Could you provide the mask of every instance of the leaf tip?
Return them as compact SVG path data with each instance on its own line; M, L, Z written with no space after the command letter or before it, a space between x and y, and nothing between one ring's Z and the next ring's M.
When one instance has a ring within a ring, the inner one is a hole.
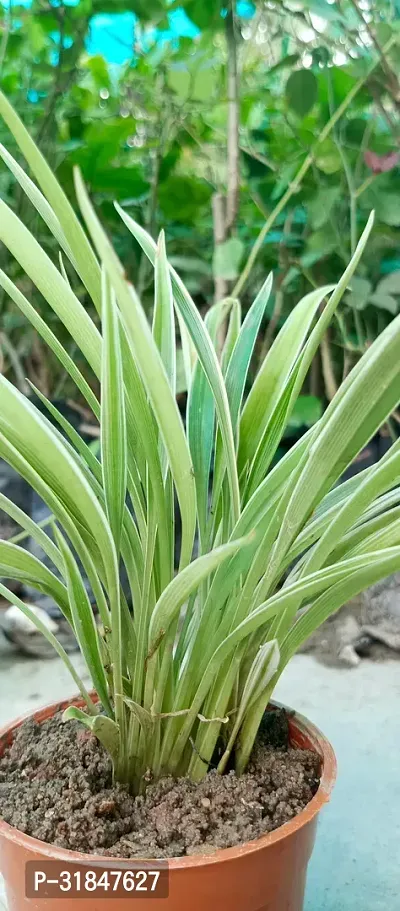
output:
M157 256L164 258L166 257L166 242L164 229L161 229L160 233L159 234L157 246Z

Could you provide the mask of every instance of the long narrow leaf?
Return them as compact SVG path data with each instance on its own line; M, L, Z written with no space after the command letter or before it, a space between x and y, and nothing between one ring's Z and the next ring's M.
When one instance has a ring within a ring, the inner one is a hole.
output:
M279 564L305 520L311 513L315 504L329 489L360 450L373 435L396 406L400 398L400 365L398 354L400 339L400 319L398 316L379 338L379 344L374 343L362 358L362 365L357 376L347 384L347 395L342 397L340 403L327 410L319 426L317 435L311 446L308 460L291 496L269 566L269 577L272 581L279 570Z
M113 285L132 346L154 410L168 457L177 492L182 519L182 542L181 565L185 565L189 562L192 552L196 521L196 501L195 486L190 456L179 412L170 388L166 374L149 326L132 286L128 285L124 277L122 268L94 212L79 174L76 174L77 192L81 208L96 247Z
M38 558L21 547L8 541L0 541L0 574L7 579L13 578L27 582L52 598L60 608L67 620L71 620L68 598L65 586Z
M246 538L242 538L220 547L194 561L173 579L160 598L152 614L149 632L149 652L156 648L180 609L193 590L197 588L201 581L212 573L221 563L238 550L251 542Z
M96 417L99 418L100 412L99 404L95 395L79 369L65 349L43 319L20 291L2 270L0 270L0 284L56 356L61 364L70 376L83 396Z
M225 381L232 419L233 426L235 429L240 412L248 370L261 324L272 289L273 275L270 273L249 310L242 326L228 365Z
M0 156L9 169L17 180L23 190L45 222L54 237L67 255L71 263L74 264L74 257L66 239L58 219L46 199L37 187L25 172L7 150L0 143Z
M99 634L96 625L92 608L76 562L62 534L56 528L55 533L58 546L63 556L70 608L74 629L83 655L85 659L95 687L106 712L112 717L113 711L109 697L107 681L102 662L98 640Z
M99 311L101 298L100 275L99 267L87 237L64 192L61 188L53 172L20 119L4 95L0 92L0 113L15 139L55 214L59 221L64 234L68 239L68 245L71 249L80 275Z
M36 613L12 591L2 584L0 584L0 593L5 600L11 603L18 608L25 617L30 621L49 643L62 660L84 700L88 710L91 715L96 715L98 710L87 691L81 678L76 671L72 662L60 643L50 629L44 624Z
M332 290L333 286L326 286L305 296L289 316L270 349L261 367L244 406L241 421L239 459L239 469L241 470L247 462L251 462L262 437L269 418L272 414L286 385L313 320L324 297Z
M212 452L214 444L216 413L214 396L200 361L198 360L194 368L187 409L187 433L192 459L196 483L199 524L200 544L203 550L206 543L206 531L209 495L209 487ZM222 301L210 308L206 317L206 325L209 332L211 341L216 345L220 327L225 319L230 307L230 301Z
M233 515L236 521L240 510L240 499L236 463L234 439L227 396L221 370L215 350L209 337L205 330L195 305L176 272L171 268L173 292L176 306L186 326L214 395L216 409L222 435L231 494ZM156 246L149 235L116 204L117 211L152 263L155 261Z
M63 323L98 377L100 373L100 339L99 334L92 320L56 267L33 236L7 205L0 199L0 239L17 260Z
M155 262L155 294L153 324L153 335L161 356L172 391L175 396L176 390L176 358L174 313L172 288L169 268L166 253L164 232L161 232Z
M61 573L63 565L61 555L51 539L36 522L6 496L0 493L0 510L2 510L21 526L36 542L47 555L56 567Z
M103 339L101 399L101 447L103 482L107 514L117 553L119 553L127 484L127 446L124 389L119 329L119 319L116 304L107 277L103 271L102 282L102 319Z

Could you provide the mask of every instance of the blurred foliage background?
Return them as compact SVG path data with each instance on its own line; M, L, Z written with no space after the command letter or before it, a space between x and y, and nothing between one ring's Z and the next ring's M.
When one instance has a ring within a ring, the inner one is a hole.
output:
M65 189L73 197L73 166L79 165L101 216L148 310L152 305L151 271L114 210L114 199L155 236L165 227L169 255L203 312L215 299L238 291L245 310L269 270L274 271L274 288L256 356L263 357L291 306L316 284L335 282L346 264L372 207L377 215L368 253L314 364L293 422L293 432L312 423L363 350L400 309L400 79L400 0L182 0L26 0L22 3L3 0L0 16L0 86L32 132ZM27 377L52 399L68 398L71 392L63 374L4 293L0 300L2 368L25 391ZM43 224L24 199L8 169L0 165L0 192L56 260L58 256ZM32 300L34 292L4 249L0 251L0 264ZM6 126L0 123L0 141L19 160ZM35 291L34 305L43 313L46 307ZM258 239L251 271L245 266ZM70 277L78 294L84 297L75 275Z

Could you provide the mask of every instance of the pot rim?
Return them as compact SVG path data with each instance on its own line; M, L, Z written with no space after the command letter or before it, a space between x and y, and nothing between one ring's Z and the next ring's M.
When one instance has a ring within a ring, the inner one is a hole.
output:
M278 701L272 700L269 705L274 707L285 708L289 715L289 726L292 734L298 733L300 737L311 742L312 747L322 758L322 772L318 790L306 807L295 817L271 832L267 833L252 841L232 847L216 850L213 854L195 855L173 858L114 858L96 854L86 854L49 844L24 833L0 819L0 839L4 838L20 846L26 850L40 854L48 859L74 863L109 864L124 866L150 861L161 864L167 864L169 870L175 870L206 866L217 863L234 861L240 857L266 848L290 836L311 822L330 799L330 795L336 780L337 768L336 757L332 746L321 730L301 714ZM77 696L60 702L52 703L34 712L29 712L0 728L0 743L25 722L31 718L42 721L72 704L82 704L82 698Z

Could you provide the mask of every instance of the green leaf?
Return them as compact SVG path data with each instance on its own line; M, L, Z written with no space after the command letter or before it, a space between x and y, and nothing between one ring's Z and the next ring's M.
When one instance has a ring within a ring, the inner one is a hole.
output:
M369 303L372 303L380 309L387 311L393 315L397 314L399 310L399 304L398 300L390 294L378 290L370 296Z
M33 537L36 542L50 559L56 568L62 573L63 567L63 562L60 554L57 548L51 539L36 522L6 496L0 492L0 509L8 515L27 532L27 536Z
M389 273L378 284L376 288L376 293L391 294L400 294L400 270Z
M175 304L179 314L187 329L214 395L216 411L221 431L227 468L227 472L231 495L231 504L234 522L238 518L240 507L240 497L236 461L235 445L227 395L222 373L214 347L205 328L194 303L176 272L171 268L172 282ZM156 245L150 236L120 208L116 206L118 212L128 228L139 243L150 261L155 264Z
M193 82L192 97L194 101L200 101L210 103L216 92L218 85L218 70L213 66L211 62L198 68L195 74Z
M182 272L189 272L187 273L195 272L207 277L211 277L212 271L209 263L204 261L205 260L192 256L187 256L173 255L169 257L169 264Z
M190 390L191 386L193 370L197 359L196 351L186 325L180 312L181 311L176 311L178 320L181 344L182 362L182 366L185 379L186 392Z
M126 696L124 698L124 703L128 708L140 726L145 749L147 749L150 740L155 737L155 730L156 732L155 724L156 718L146 709L139 703Z
M29 385L34 393L45 407L53 419L51 426L52 431L58 435L54 422L58 424L62 430L64 435L60 434L58 438L66 447L78 465L82 466L86 477L89 483L100 499L103 495L103 491L101 487L102 473L101 466L96 456L89 445L85 443L82 437L75 428L56 407L34 384L29 381ZM72 446L69 446L68 439L72 442ZM79 459L78 452L83 459Z
M92 319L66 282L56 267L33 236L5 203L0 199L0 238L31 279L68 330L98 377L100 372L100 337ZM1 92L0 94L0 111L1 109Z
M107 680L102 662L98 638L99 634L91 605L76 562L62 534L55 528L55 537L63 558L70 607L74 630L81 650L87 665L94 685L105 710L112 717L113 712L109 697Z
M63 648L54 635L35 612L13 592L0 583L0 593L3 598L14 605L19 609L44 637L54 649L65 665L86 704L88 710L92 715L97 714L97 709L90 697L80 677L76 671L73 664L68 655Z
M400 365L398 357L398 346L400 338L400 320L398 316L366 352L340 389L317 426L310 455L293 490L270 562L268 571L273 578L275 568L318 501L337 480L351 461L373 435L400 400Z
M196 524L196 493L189 450L177 405L169 385L162 361L143 310L132 286L126 282L121 265L93 210L81 178L77 172L76 177L78 197L83 214L116 294L124 325L153 408L168 457L178 496L183 528L182 537L181 564L185 565L190 559L192 551Z
M153 336L161 356L173 395L176 396L176 349L174 307L170 272L166 253L164 232L161 232L159 239L155 267L155 294L153 320ZM168 464L165 450L161 441L160 459L163 467L163 477L166 478Z
M187 14L198 27L202 30L223 28L223 20L221 17L221 4L220 0L211 0L206 4L201 0L189 0L185 4L185 10Z
M223 772L242 724L258 701L265 698L268 685L278 670L280 658L279 648L276 640L273 639L262 644L258 650L245 680L235 721L228 745L218 766L219 773ZM240 753L241 741L239 737L236 753ZM261 711L265 712L265 700ZM257 731L259 726L258 722Z
M268 73L270 74L278 72L283 69L289 67L293 67L299 60L301 56L297 53L292 53L294 54L289 54L284 57L277 63L269 68Z
M208 577L221 563L240 549L250 543L252 536L248 536L223 545L196 559L173 579L164 591L157 603L152 615L149 632L149 653L153 654L154 650L161 644L162 639L173 621L177 616L181 607L192 592L198 587L202 580Z
M136 362L134 352L125 329L121 334L122 356L126 394L126 403L129 492L132 499L142 539L146 539L147 531L145 513L145 501L142 489L142 483L146 485L148 477L153 493L153 504L160 535L167 535L168 531L166 527L167 518L163 479L159 455L159 440L153 412Z
M221 364L223 375L226 376L226 372L237 340L240 332L242 319L241 314L241 305L239 301L234 299L232 304L226 336L221 358Z
M186 101L189 96L191 84L191 75L186 67L182 65L178 66L172 66L168 68L167 80L168 84L178 98L180 102Z
M318 85L317 80L313 72L308 69L300 69L291 73L287 82L285 92L288 105L299 117L303 118L312 108L317 100L318 92Z
M153 322L153 335L161 356L173 395L175 394L176 382L176 360L175 327L173 297L170 272L166 252L164 231L160 233L155 264L155 296Z
M310 217L311 225L314 231L323 227L330 218L334 206L341 197L342 192L340 187L332 187L326 186L319 189L308 205L308 209Z
M96 396L73 360L59 341L47 324L21 292L11 281L5 273L0 268L0 284L42 338L53 352L72 379L97 418L100 416L100 408Z
M66 589L63 583L40 561L23 548L8 541L0 541L0 575L4 578L27 582L40 591L54 599L68 621L71 622L71 613Z
M321 417L323 408L321 400L315 396L309 395L300 395L295 404L288 422L288 429L292 431L300 429L304 427L312 427Z
M178 348L176 351L176 393L178 396L184 393L188 392L188 386L186 373L185 369L184 358L182 348Z
M295 623L281 649L281 669L285 666L292 655L299 649L301 645L311 634L318 627L344 604L349 601L362 591L389 575L400 570L400 547L394 547L370 556L370 560L364 568L349 574L344 580L338 582L320 596L302 616Z
M237 645L257 630L269 623L277 613L285 611L293 600L296 604L301 591L301 601L308 599L312 596L326 589L339 579L348 579L350 568L370 565L370 559L363 556L352 560L345 561L340 565L333 568L328 568L286 588L284 588L254 610L228 635L220 642L209 660L206 668L202 673L195 692L191 699L191 708L172 744L172 753L169 759L173 768L180 759L181 752L187 741L191 728L203 702L215 680L217 674L224 662L233 652Z
M274 275L270 273L249 310L241 328L227 368L225 381L232 419L233 427L236 428L241 408L249 366L265 311L270 297Z
M15 177L27 196L33 204L56 239L61 247L66 253L71 263L74 265L74 257L65 236L64 232L58 219L44 196L20 166L5 148L0 143L0 156Z
M4 95L0 92L0 114L9 128L22 153L26 159L44 194L59 221L73 254L79 273L95 304L100 309L101 292L99 267L86 235L72 207L60 186L53 172L18 116Z
M396 227L400 226L400 195L393 192L380 191L379 193L374 193L373 198L377 219L378 219L388 225Z
M175 220L178 211L180 223L192 223L198 220L200 214L208 208L211 198L211 187L204 181L196 177L182 175L180 176L172 174L159 186L158 199L160 208L165 218Z
M328 138L317 145L314 157L315 162L320 171L328 175L335 173L341 170L342 166L342 162L340 154L334 141Z
M389 450L388 458L384 458L372 471L367 471L366 475L356 487L354 492L349 492L342 503L338 503L334 513L330 512L326 517L324 529L320 529L319 538L313 548L309 552L302 571L302 576L313 572L325 563L335 547L351 527L355 526L358 520L363 516L364 520L361 530L368 524L364 512L371 502L395 486L399 482L400 462L400 454L396 445L392 448L398 450L392 454Z
M127 485L127 442L125 408L125 396L120 338L119 316L114 294L104 271L102 277L102 327L103 335L101 401L101 449L103 482L107 515L114 540L117 555L119 554Z
M289 316L270 349L261 367L244 406L241 420L239 458L240 471L252 460L263 436L266 425L287 385L291 372L303 345L316 313L325 296L332 290L332 286L327 286L305 296Z
M97 89L106 88L110 88L110 78L107 64L105 58L100 54L96 54L96 55L89 57L86 64L91 74Z
M239 275L240 267L244 251L244 244L238 237L233 237L223 243L216 245L214 254L213 265L214 276L228 281L232 281Z
M235 437L238 436L240 414L248 370L260 327L271 292L273 277L272 273L270 273L250 309L239 332L226 372L225 380ZM216 442L214 466L214 475L211 512L217 513L223 479L223 465L221 457L221 440L219 435Z
M267 420L264 419L263 434L253 464L248 483L248 491L252 492L257 484L261 481L278 444L279 438L289 417L295 401L300 392L312 360L329 323L356 269L366 244L373 225L373 212L370 217L351 260L329 300L326 304L297 361L288 385L283 387L275 406L273 406ZM330 407L334 409L341 399L345 387L341 387ZM351 375L354 379L360 368L358 364ZM274 345L268 354L272 355ZM282 336L282 330L276 341Z
M293 393L293 400L299 394L309 368L319 345L328 327L329 323L339 304L348 285L352 279L357 268L371 233L374 222L374 213L372 212L351 259L328 302L324 308L318 321L311 333L301 357L301 362L299 371Z
M205 543L205 532L207 519L209 492L209 481L212 451L214 443L215 431L215 403L212 390L200 361L196 361L189 395L187 411L187 432L195 476L197 495L200 540L202 548ZM226 317L230 307L230 300L217 303L208 311L206 318L206 324L211 340L215 346L218 338L218 332Z
M4 438L2 442L3 455L32 485L48 504L51 511L59 518L71 539L77 527L90 536L98 564L106 571L110 592L119 586L114 544L104 513L82 471L54 431L31 403L4 378L0 376L1 397L0 428Z
M70 706L63 712L63 721L75 720L85 725L89 730L100 742L111 756L115 767L118 763L120 750L120 733L118 725L111 719L104 715L98 714L93 717L88 715L80 709L74 706Z
M136 199L139 201L141 197L148 193L149 185L145 179L142 168L137 166L128 167L120 166L96 168L95 172L88 174L93 191L110 195L112 199L116 198L123 199Z
M345 300L347 304L357 310L362 310L366 307L370 297L372 289L372 285L370 281L366 279L357 277L353 277L350 290L346 295Z

